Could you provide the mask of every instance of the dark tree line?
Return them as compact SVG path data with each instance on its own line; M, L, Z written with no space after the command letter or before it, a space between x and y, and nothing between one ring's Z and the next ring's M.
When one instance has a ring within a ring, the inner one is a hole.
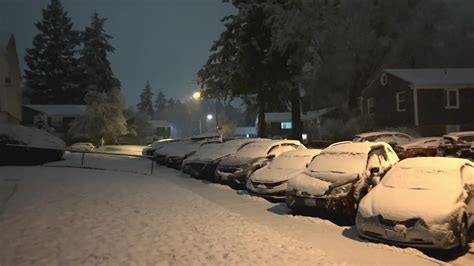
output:
M214 43L208 60L198 73L198 81L207 97L217 97L223 99L242 97L248 106L248 110L258 111L258 135L266 137L265 129L264 112L271 111L292 110L293 138L299 139L301 135L301 111L333 106L344 108L350 116L356 114L357 100L362 90L383 68L419 68L472 67L474 55L474 19L468 10L474 10L474 2L467 0L439 1L433 0L363 0L359 1L342 0L224 0L237 8L237 14L222 18L225 29Z
M111 36L105 32L104 27L106 19L101 17L96 13L92 14L90 25L82 32L73 29L73 23L59 0L52 0L42 12L42 19L35 24L39 32L33 39L33 48L27 49L25 59L27 66L25 73L25 79L27 87L27 94L31 103L40 104L83 104L85 95L90 91L108 93L113 89L120 87L120 83L113 73L107 57L108 53L114 52L114 48L110 43Z

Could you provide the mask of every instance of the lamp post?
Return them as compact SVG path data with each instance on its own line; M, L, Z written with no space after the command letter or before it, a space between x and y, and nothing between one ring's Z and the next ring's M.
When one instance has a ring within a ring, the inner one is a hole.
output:
M218 115L218 99L216 96L215 107L215 116L213 116L212 114L208 114L207 116L207 120L211 120L215 117L216 131L217 132L219 132ZM200 91L197 91L192 94L192 98L196 101L200 101L202 99L202 95ZM199 123L200 127L200 134L202 134L202 122L200 118Z

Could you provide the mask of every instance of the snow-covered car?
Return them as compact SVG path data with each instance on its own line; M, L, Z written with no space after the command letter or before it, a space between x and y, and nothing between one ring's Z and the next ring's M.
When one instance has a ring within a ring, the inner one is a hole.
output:
M441 137L425 137L423 138L418 138L405 144L395 146L394 149L400 159L415 157L432 157L436 156L438 147L441 143L442 139Z
M297 174L301 173L316 155L317 155L322 151L319 149L297 149L299 150L289 151L282 154L273 160L267 165L251 173L247 182L246 187L250 194L257 195L270 200L284 200L287 187L287 181Z
M208 144L200 146L198 150L195 153L183 160L181 168L182 172L187 174L191 174L191 163L197 160L202 157L206 157L213 153L217 151L222 144L223 143L208 143Z
M162 139L164 140L159 140L154 142L146 147L142 150L142 155L147 156L153 156L155 151L162 148L166 145L173 142L182 141L181 139Z
M356 220L358 234L367 239L391 243L398 245L426 248L451 249L457 247L465 250L468 244L467 239L468 228L474 224L474 164L465 159L433 157L425 158L410 158L402 161L393 167L386 175L379 185L372 190L368 194L360 203Z
M216 169L216 179L222 181L226 182L233 187L238 188L245 188L246 183L248 178L248 174L259 168L263 167L276 157L285 152L298 149L305 149L305 146L298 141L294 140L269 140L263 139L249 144L245 146L233 155L221 160Z
M66 146L63 140L41 129L12 124L0 123L0 165L36 165L48 162L61 160L63 156ZM8 145L20 145L18 146L10 146Z
M352 141L355 142L385 142L389 144L393 147L397 145L402 145L411 141L415 138L407 134L401 132L391 131L380 131L378 132L371 132L361 133L355 136L354 137Z
M176 169L181 169L182 164L185 159L193 155L197 150L206 145L210 145L212 143L217 143L215 142L210 142L206 140L199 141L181 142L180 141L181 145L174 146L172 150L167 154L166 159L166 166Z
M474 159L474 152L471 152L471 147L474 146L474 131L464 131L462 132L454 132L447 134L443 136L443 140L439 147L438 152L438 156L467 158Z
M77 142L79 143L75 143L69 146L70 149L78 151L93 151L97 148L91 143L85 142Z
M199 150L196 154L186 159L183 163L183 169L189 170L190 174L194 177L203 179L214 180L215 176L215 171L218 164L222 159L234 154L243 147L248 144L256 141L260 139L235 139L223 143L216 146L213 145L204 151ZM212 147L216 147L216 149L212 149Z
M307 209L315 209L324 210L330 213L342 214L350 220L354 219L359 201L368 191L371 187L376 185L379 181L390 168L399 161L398 157L391 147L391 146L383 142L361 142L359 143L343 143L331 146L325 149L313 159L306 169L300 174L288 181L288 187L286 193L286 202L289 208L295 211Z

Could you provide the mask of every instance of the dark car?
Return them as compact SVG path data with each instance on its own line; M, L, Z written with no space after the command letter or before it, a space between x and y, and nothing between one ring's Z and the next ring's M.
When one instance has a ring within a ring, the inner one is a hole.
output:
M474 149L471 149L472 146L474 146L474 131L466 131L462 132L455 132L447 134L443 136L443 140L438 149L438 156L449 157L456 157L463 158L474 159Z
M217 166L221 160L225 158L234 154L243 147L248 144L263 139L238 139L225 142L221 144L207 145L203 147L204 148L199 150L192 156L183 161L183 165L182 168L183 172L189 173L196 178L210 180L214 181L215 177L215 171Z
M405 144L395 146L394 149L400 159L410 158L415 157L433 157L437 155L438 148L442 141L442 137L426 137L424 138L419 138Z
M393 150L387 143L379 142L375 143L371 142L364 142L360 143L343 143L334 145L325 149L318 155L313 160L301 174L289 180L286 195L286 203L291 210L297 212L303 210L321 210L329 213L340 214L352 221L355 217L358 203L363 196L368 192L371 187L376 185L383 176L399 159Z
M231 186L235 188L244 189L249 175L254 171L266 165L270 161L284 152L294 150L301 148L306 148L299 141L291 140L260 140L245 146L232 156L230 156L222 160L218 165L216 169L216 179L226 182Z

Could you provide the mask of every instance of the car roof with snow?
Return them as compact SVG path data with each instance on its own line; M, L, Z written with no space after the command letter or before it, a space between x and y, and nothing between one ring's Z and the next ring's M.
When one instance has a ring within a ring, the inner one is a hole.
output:
M469 136L474 135L474 131L463 131L459 132L453 132L443 135L443 137L458 137Z
M423 138L418 138L414 139L411 141L404 144L398 146L404 146L406 147L415 145L422 144L425 142L432 141L441 141L442 139L442 137L421 137Z
M382 142L340 142L342 143L337 143L323 150L321 153L369 153L373 148L383 146L390 146L386 143Z
M407 134L402 132L392 131L376 131L372 132L366 132L355 135L355 137L367 138L368 137L380 135L387 135L400 134L409 136L411 136Z
M431 169L447 171L450 170L456 170L460 168L465 165L469 165L474 166L473 163L466 159L457 158L437 157L418 157L414 158L409 158L401 161L395 166L398 168L404 168Z
M281 154L280 156L315 156L319 154L322 150L320 149L298 149L296 150L288 151Z

